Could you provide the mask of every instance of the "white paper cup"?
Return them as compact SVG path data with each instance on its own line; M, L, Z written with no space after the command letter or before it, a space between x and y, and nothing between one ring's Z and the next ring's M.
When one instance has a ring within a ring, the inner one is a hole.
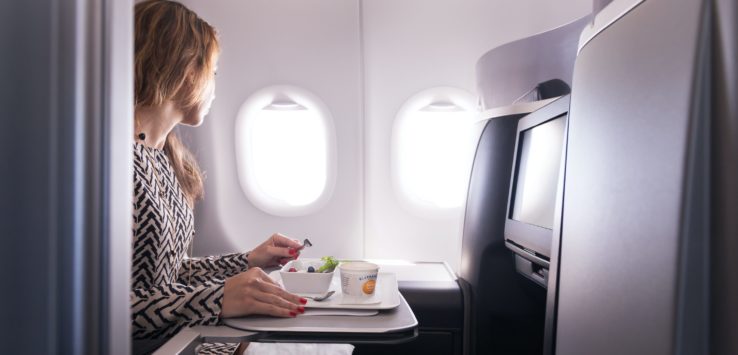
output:
M349 262L343 263L339 266L342 291L344 295L361 298L368 298L373 296L376 286L376 282L379 268L376 264L365 262Z

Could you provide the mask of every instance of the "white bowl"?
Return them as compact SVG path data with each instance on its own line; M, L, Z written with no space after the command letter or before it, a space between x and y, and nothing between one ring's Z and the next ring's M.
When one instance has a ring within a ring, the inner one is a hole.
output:
M325 263L319 260L293 260L284 265L280 270L280 275L284 286L287 291L293 293L303 293L323 294L327 292L330 286L334 272L324 273L317 273L318 268ZM309 266L313 266L316 272L308 273L307 270ZM287 272L292 267L296 268L299 272Z

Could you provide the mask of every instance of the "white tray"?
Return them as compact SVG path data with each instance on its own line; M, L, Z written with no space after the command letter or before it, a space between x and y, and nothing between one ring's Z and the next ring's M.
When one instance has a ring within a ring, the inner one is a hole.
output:
M309 316L299 315L295 318L284 318L255 315L239 318L228 318L223 320L224 324L229 327L243 330L259 332L273 332L277 333L286 332L285 338L290 339L290 332L308 332L317 335L321 333L388 333L404 331L417 326L418 322L406 301L400 296L400 306L393 309L379 311L375 316ZM219 342L225 339L211 337ZM194 328L185 328L182 332Z
M309 299L305 307L310 308L349 309L361 309L378 310L393 309L400 305L400 297L397 280L394 273L387 273L379 272L377 278L377 285L375 288L375 293L372 298L358 302L354 299L348 297L341 292L341 288L339 272L335 272L328 290L334 290L335 294L326 300L318 302ZM270 273L269 276L282 286L281 277L278 270ZM302 296L317 296L317 294L299 294Z

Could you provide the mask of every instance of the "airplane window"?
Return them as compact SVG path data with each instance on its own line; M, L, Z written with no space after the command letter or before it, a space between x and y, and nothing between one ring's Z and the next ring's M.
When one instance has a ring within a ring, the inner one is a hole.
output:
M477 116L476 97L464 90L447 87L441 87L424 91L412 97L405 103L396 116L393 132L393 170L394 184L400 195L413 206L425 209L444 209L460 207L465 201L467 185L478 134L475 130L474 122Z
M318 97L307 91L293 86L273 86L258 91L246 100L239 111L236 123L236 152L240 183L249 200L257 207L265 212L280 216L294 216L310 214L323 206L330 196L335 178L335 133L330 112Z

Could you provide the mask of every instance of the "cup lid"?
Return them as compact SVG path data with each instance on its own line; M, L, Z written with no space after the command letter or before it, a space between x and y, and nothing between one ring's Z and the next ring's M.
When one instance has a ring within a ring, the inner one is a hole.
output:
M376 270L380 267L376 264L367 262L347 262L345 263L341 263L339 267L343 270L350 271L371 271Z

